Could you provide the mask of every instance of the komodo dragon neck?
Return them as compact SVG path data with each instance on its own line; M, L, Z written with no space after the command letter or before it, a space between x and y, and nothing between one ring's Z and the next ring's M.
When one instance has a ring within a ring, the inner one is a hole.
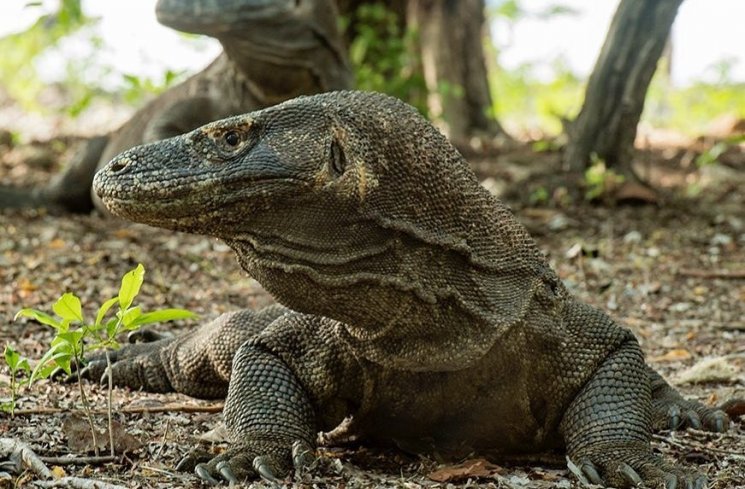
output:
M503 205L482 188L460 154L410 107L391 97L361 92L335 92L311 97L302 97L269 109L216 122L185 135L124 153L97 175L96 189L112 212L148 224L220 237L233 247L242 266L283 304L301 312L326 316L346 323L349 340L371 360L405 369L459 369L477 360L525 315L534 300L565 293L531 238Z

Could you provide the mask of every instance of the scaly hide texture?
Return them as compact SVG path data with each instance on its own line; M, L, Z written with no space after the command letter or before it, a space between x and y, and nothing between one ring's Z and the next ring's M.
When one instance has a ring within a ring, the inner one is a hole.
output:
M318 430L330 430L350 416L344 435L396 445L406 450L460 456L475 451L495 456L564 450L590 481L621 487L644 483L701 487L706 480L693 470L681 468L653 455L649 442L652 427L681 425L680 412L690 413L688 424L722 432L729 425L725 413L685 400L646 364L635 337L599 310L578 302L568 293L532 239L505 206L481 187L464 159L440 133L409 106L392 97L365 92L337 92L295 99L268 109L215 122L188 134L124 152L97 174L93 187L112 213L138 222L221 238L234 249L243 268L285 306L257 313L241 312L177 339L123 353L114 366L115 383L159 391L175 390L207 397L223 394L229 376L225 418L234 443L226 453L194 468L203 479L234 481L257 474L270 480L303 463ZM192 386L219 379L223 392L201 393Z

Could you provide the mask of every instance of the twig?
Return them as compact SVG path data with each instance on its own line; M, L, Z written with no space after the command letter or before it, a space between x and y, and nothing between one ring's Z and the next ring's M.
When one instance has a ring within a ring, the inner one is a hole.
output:
M684 443L675 439L661 435L653 434L652 437L657 440L665 442L680 448L689 449L695 449L700 451L717 453L727 455L740 460L745 460L745 452L721 449L704 445L692 440L686 440Z
M117 413L128 414L159 413L172 412L197 413L218 413L223 410L224 404L219 403L217 404L204 405L184 404L166 404L161 406L127 407L121 408ZM43 414L56 414L69 412L69 408L58 408L41 407L18 410L14 411L16 416ZM97 409L99 410L91 410L91 414L106 414L106 410Z
M110 358L109 349L105 347L105 355L107 366L108 391L107 402L107 416L110 451L110 456L115 457L115 448L113 431L112 412L113 381L112 365ZM119 317L119 324L123 320Z
M166 425L164 431L163 437L160 445L158 449L153 458L153 462L154 461L158 460L166 443L170 427L170 423L171 419L170 418L166 418Z
M82 382L82 377L78 375L77 378L77 382L79 389L83 406L83 410L89 425L90 430L92 437L93 448L96 456L99 456L99 450L96 433L92 418L92 411L83 387ZM76 371L80 371L80 367L77 354L74 358L75 358Z
M96 465L115 462L119 461L121 457L106 455L108 456L76 456L72 457L64 456L40 456L39 458L45 463L53 465Z
M22 463L31 470L39 477L46 479L50 479L53 477L52 473L44 463L27 444L10 438L0 438L0 453L5 457L10 458L13 456L19 457Z
M77 477L64 477L59 479L47 481L34 481L33 484L38 487L45 488L61 488L84 489L128 489L124 486L96 480Z
M714 270L692 269L680 269L677 273L682 276L701 278L710 278L733 279L745 279L745 269L733 270Z

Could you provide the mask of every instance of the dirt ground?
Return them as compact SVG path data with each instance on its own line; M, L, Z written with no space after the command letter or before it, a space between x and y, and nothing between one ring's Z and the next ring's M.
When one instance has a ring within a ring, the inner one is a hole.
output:
M604 309L637 335L650 363L686 395L715 406L733 397L745 398L745 185L742 180L745 165L704 171L682 168L679 156L649 168L680 183L698 183L701 191L696 198L666 200L663 205L599 206L586 203L531 205L526 197L536 189L526 162L543 158L549 169L556 156L519 153L473 157L476 168L495 170L486 185L524 197L508 201L541 245L566 285L581 299ZM74 291L90 317L102 301L117 294L120 276L141 262L147 270L139 302L144 308L183 307L198 313L204 322L224 312L267 305L272 299L239 268L230 250L219 241L136 225L97 216L59 216L40 211L3 211L0 215L0 344L9 343L34 360L48 348L52 335L50 328L26 319L14 321L15 312L26 306L51 311L51 304L65 291ZM199 401L178 394L160 395L114 389L115 444L128 452L112 461L80 460L93 454L86 423L79 418L81 399L77 386L45 381L21 390L14 417L0 412L0 437L25 442L41 457L68 457L45 460L54 473L138 488L202 487L195 476L173 470L180 458L197 445L217 454L226 444L205 440L203 435L219 425L221 415L214 413L215 402ZM580 487L563 466L491 464L478 459L455 465L371 447L321 448L317 468L302 479L306 487ZM730 431L722 435L702 432L662 433L654 438L655 449L666 456L707 472L712 489L745 487L745 428L742 418L733 417ZM68 146L57 144L17 147L0 153L1 183L46 181ZM85 388L95 409L95 426L105 428L106 388L87 382ZM31 487L38 476L27 470L0 479L0 487ZM161 326L157 329L176 332L195 328L199 320ZM9 371L0 367L0 398L9 398Z

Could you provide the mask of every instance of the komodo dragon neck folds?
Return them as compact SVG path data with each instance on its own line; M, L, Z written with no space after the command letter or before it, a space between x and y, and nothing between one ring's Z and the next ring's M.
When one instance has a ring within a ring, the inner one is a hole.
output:
M156 7L157 18L162 24L182 31L207 35L218 39L225 51L204 70L170 89L141 109L119 129L107 135L93 138L47 186L35 189L0 187L0 208L35 207L53 207L75 212L88 212L95 206L105 213L105 208L90 191L94 172L117 154L139 144L155 141L187 132L211 121L269 106L299 95L351 88L352 78L341 38L337 28L337 13L333 0L306 0L299 2L292 0L159 0Z
M375 93L337 92L300 98L264 110L211 123L184 135L129 150L116 157L95 176L94 189L112 213L138 222L222 238L234 249L243 268L286 306L231 314L180 338L126 348L116 356L113 373L116 384L209 397L227 395L224 415L233 443L226 452L195 468L202 479L234 481L257 474L272 481L305 462L319 430L330 430L351 415L348 431L361 439L392 443L406 449L457 455L474 451L495 455L564 451L589 481L620 487L663 484L667 487L704 487L705 477L652 454L649 434L654 427L690 425L723 432L730 424L725 413L684 399L646 364L633 335L598 310L577 301L568 293L537 247L506 206L481 187L465 161L449 142L413 109L399 100ZM92 362L85 374L100 373L100 363Z

